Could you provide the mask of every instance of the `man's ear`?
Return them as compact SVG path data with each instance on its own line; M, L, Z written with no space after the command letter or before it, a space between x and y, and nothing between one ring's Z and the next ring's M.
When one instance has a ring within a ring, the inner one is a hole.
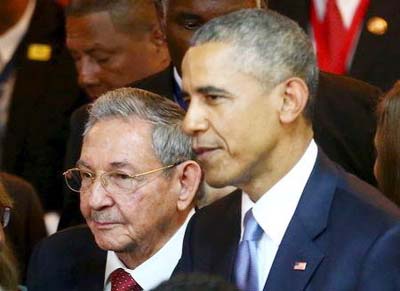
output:
M154 1L153 0L156 11L158 21L160 25L160 28L163 34L165 35L166 29L166 15L165 15L162 3L161 2L163 1Z
M177 166L178 168L178 176L180 187L179 196L177 202L177 206L178 210L183 211L187 210L195 201L195 197L197 192L199 188L202 177L202 172L200 166L194 161L190 160L184 162Z
M154 24L151 32L152 42L156 47L166 47L166 37L159 24L157 23L158 24Z
M298 77L294 77L286 80L279 86L283 86L282 91L282 102L280 110L280 120L283 124L287 124L292 122L296 120L300 115L302 115L309 98L309 91L305 81Z

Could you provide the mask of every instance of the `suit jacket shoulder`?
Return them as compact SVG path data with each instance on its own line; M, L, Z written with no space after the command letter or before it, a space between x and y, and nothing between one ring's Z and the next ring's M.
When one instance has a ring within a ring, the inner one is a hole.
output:
M313 125L315 140L329 157L347 170L370 184L375 185L376 183L373 173L373 167L375 159L373 140L375 132L376 124L375 109L378 97L382 93L379 89L364 82L347 77L320 72L319 84L315 101L313 120Z
M59 291L66 290L102 290L104 285L104 277L106 261L106 252L97 247L90 229L86 226L77 226L57 233L42 241L35 249L29 265L27 286L29 290L55 290Z
M397 290L400 286L400 282L397 276L400 266L396 260L400 255L400 251L397 246L400 242L400 210L374 188L344 171L320 152L315 166L278 250L268 277L264 290L296 291L305 290L375 290L371 286L380 286L379 290ZM229 281L233 281L233 269L237 245L240 237L240 193L236 192L233 197L228 197L197 212L193 217L186 231L182 257L177 272L201 272L219 275ZM292 268L298 262L306 262L306 269L300 272Z
M217 274L222 276L227 280L231 280L231 270L238 241L240 236L241 198L241 191L237 190L211 204L197 211L189 223L185 235L182 257L173 273L190 272L196 272L208 274Z
M174 82L173 69L172 65L171 65L162 71L130 85L130 87L135 87L152 92L165 97L169 99L174 100Z

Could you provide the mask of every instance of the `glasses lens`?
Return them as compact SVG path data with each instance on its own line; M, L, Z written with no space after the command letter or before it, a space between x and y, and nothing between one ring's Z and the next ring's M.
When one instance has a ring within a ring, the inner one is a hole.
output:
M7 226L10 220L10 218L11 208L7 207L0 207L0 212L1 224L3 227L4 228Z
M130 175L120 172L111 172L113 173L108 173L105 178L106 178L106 185L104 185L107 190L111 192L115 192L116 191L125 193L126 192L131 192L135 190L136 186L136 179L131 177Z
M80 192L82 184L82 171L78 169L70 169L64 173L65 180L67 185L71 190L76 192Z

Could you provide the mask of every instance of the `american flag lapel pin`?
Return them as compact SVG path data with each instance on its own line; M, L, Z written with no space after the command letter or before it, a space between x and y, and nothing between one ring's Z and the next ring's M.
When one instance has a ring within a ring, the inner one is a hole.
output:
M293 266L293 270L298 271L305 271L307 266L307 262L297 261L296 261Z

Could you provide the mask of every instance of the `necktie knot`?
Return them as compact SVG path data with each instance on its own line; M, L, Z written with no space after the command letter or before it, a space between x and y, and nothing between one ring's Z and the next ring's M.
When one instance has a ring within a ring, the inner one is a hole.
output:
M260 240L263 233L263 231L255 219L253 213L252 209L249 209L245 215L244 220L244 227L243 240L255 241Z
M139 291L143 290L140 286L132 277L132 276L121 268L119 268L115 270L110 274L111 284L111 290L114 291Z

